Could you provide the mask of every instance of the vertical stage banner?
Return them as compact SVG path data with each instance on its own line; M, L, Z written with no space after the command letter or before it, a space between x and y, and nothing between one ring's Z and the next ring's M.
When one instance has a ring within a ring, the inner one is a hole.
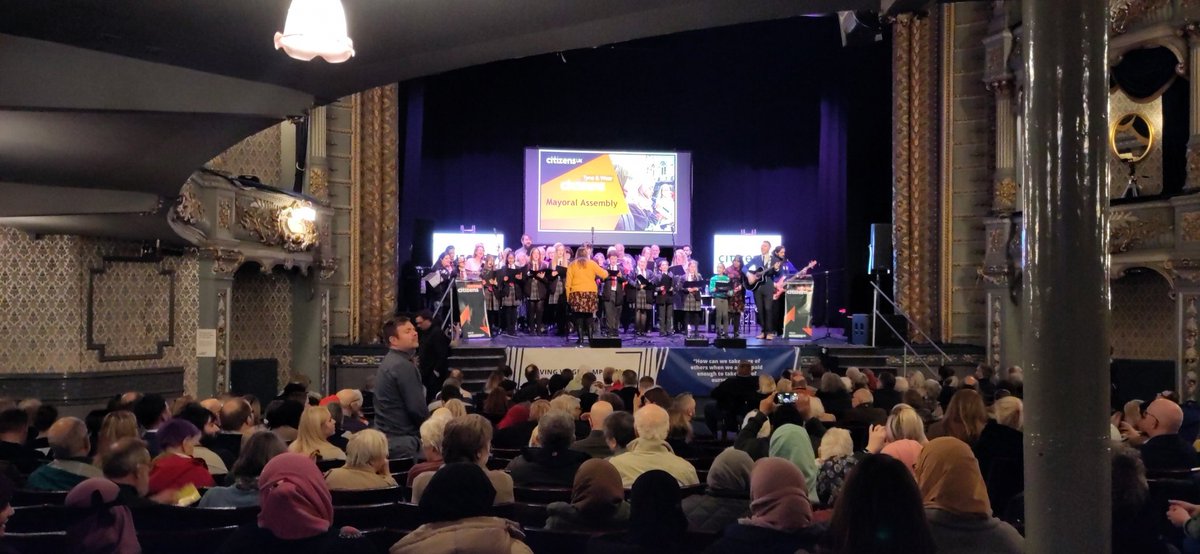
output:
M803 279L785 283L785 301L783 323L783 339L808 339L812 337L811 320L811 309L813 290L813 281L809 279Z
M483 281L473 281L459 280L455 282L459 309L458 323L461 328L461 336L467 338L487 338L491 337L483 293Z
M798 349L794 347L763 347L742 349L700 348L673 348L668 351L665 364L658 374L656 383L673 395L686 391L698 396L708 396L713 388L728 378L735 375L737 366L743 361L750 362L755 374L766 373L778 379L783 371L795 367Z

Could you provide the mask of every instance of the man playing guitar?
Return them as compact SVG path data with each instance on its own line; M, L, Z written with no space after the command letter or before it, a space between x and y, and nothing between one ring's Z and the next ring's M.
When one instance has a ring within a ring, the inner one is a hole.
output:
M757 337L769 340L773 339L782 325L782 313L780 299L785 291L784 282L789 278L806 276L809 269L815 267L818 262L813 260L799 271L787 260L785 247L779 244L769 256L770 243L765 240L761 246L761 255L752 258L751 263L747 268L746 277L747 287L753 291L758 318L762 331Z

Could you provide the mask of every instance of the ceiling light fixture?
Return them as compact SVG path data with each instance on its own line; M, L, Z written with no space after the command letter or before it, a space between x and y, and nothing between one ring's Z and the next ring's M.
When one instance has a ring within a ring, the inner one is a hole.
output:
M320 57L331 63L341 63L354 56L353 43L348 35L345 12L340 0L292 0L288 13L283 32L274 34L274 42L276 49L283 49L290 57L308 62L315 57Z

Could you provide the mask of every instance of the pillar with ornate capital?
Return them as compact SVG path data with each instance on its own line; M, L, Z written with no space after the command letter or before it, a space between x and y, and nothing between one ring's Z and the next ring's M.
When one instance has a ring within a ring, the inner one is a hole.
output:
M1184 191L1195 191L1200 190L1200 26L1192 22L1185 27L1189 48L1189 79L1190 95L1189 132L1190 136L1187 147L1186 163L1187 167Z
M1031 553L1110 552L1111 543L1111 473L1109 429L1109 317L1110 284L1108 270L1107 190L1108 20L1107 3L1093 0L1026 1L1022 4L1025 47L1023 51L1025 144L1023 188L1024 281L1022 303L1025 363L1025 475L1026 551Z
M216 395L229 390L230 342L232 323L232 291L234 274L245 259L241 252L214 248L207 248L199 250L199 308L197 329L215 333L215 351L213 356L198 356L196 396L201 398Z

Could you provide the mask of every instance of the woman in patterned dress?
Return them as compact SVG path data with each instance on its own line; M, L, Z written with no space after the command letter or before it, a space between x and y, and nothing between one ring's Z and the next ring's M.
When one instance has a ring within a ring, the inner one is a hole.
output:
M730 278L731 287L731 291L729 299L729 307L730 319L733 325L733 338L739 337L745 305L745 296L743 268L743 259L741 255L736 255L726 271L726 275Z
M646 336L650 325L650 314L653 307L653 273L648 267L648 256L638 256L636 268L630 281L630 285L634 291L633 295L633 307L635 311L635 329L637 337ZM651 284L644 283L643 279Z
M578 249L576 259L567 267L566 288L568 301L578 332L577 344L582 345L585 333L591 339L591 323L598 305L598 290L597 281L608 277L608 272L591 258L592 253L590 245L584 245Z
M698 261L692 260L687 262L685 274L675 277L675 288L676 292L675 301L675 308L684 314L685 322L685 331L691 338L699 337L700 314L702 307L699 287L692 287L684 288L684 284L690 282L699 282L702 278L698 270Z

